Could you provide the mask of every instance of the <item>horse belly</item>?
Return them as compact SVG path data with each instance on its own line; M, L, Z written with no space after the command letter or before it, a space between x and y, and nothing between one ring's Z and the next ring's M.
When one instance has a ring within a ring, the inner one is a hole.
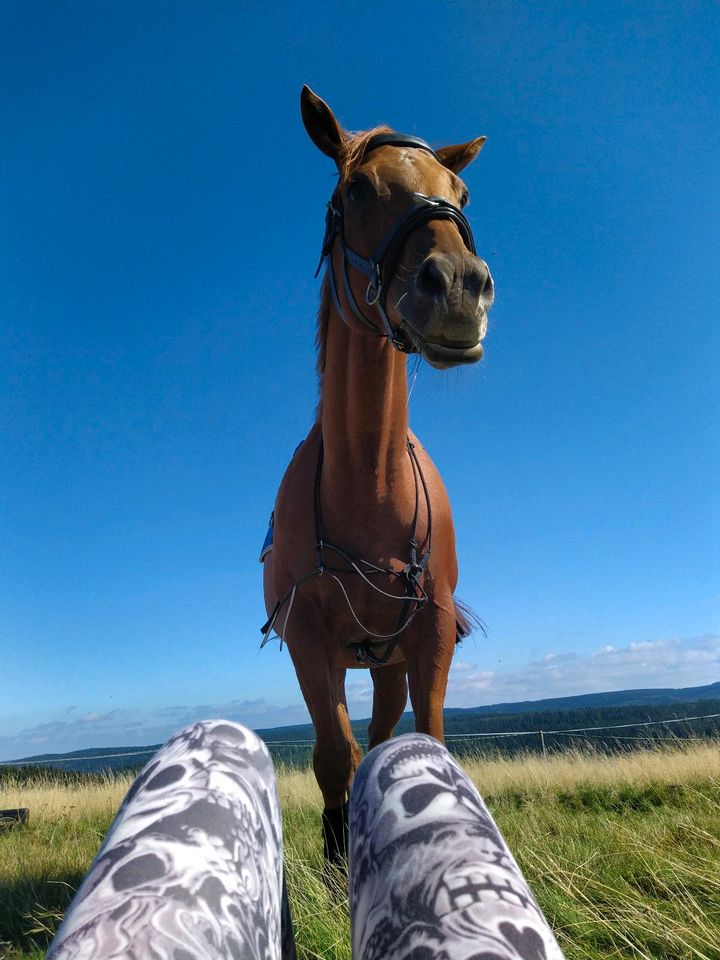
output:
M380 669L382 668L367 662L359 662L355 650L349 647L343 647L336 653L336 665L343 669ZM405 662L405 658L399 646L396 646L387 660L384 665L396 665ZM384 649L384 645L375 648L382 655Z

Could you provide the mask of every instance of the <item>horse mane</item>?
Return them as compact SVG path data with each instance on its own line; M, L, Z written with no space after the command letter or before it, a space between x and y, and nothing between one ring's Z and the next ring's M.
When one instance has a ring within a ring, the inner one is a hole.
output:
M339 184L347 181L363 162L366 148L369 141L378 134L386 134L395 132L386 125L380 125L368 130L351 133L342 146L338 160ZM331 301L331 297L327 278L323 278L321 297L317 320L316 344L317 348L317 370L321 388L326 359L326 343ZM319 418L321 408L319 400L317 412Z
M368 142L376 135L393 133L393 129L385 125L380 125L368 130L352 133L343 143L338 161L340 181L346 181L362 163Z

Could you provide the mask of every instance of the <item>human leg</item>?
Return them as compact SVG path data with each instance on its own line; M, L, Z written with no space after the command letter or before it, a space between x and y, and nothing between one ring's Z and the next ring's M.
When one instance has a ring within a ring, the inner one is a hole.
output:
M474 785L441 744L427 735L411 734L388 741L370 752L357 770L350 799L349 893L354 960L427 960L563 960L561 951L520 870Z
M281 821L273 768L267 748L255 734L235 723L219 720L193 724L175 734L147 765L131 787L50 948L48 960L219 960L293 960L295 953L283 871Z

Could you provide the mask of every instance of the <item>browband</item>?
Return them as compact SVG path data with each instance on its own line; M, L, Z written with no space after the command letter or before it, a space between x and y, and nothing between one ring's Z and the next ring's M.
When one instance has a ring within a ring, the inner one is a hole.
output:
M475 255L475 246L470 225L462 211L446 198L415 193L415 201L391 227L369 257L363 257L347 245L344 238L342 204L338 184L328 204L320 259L315 277L327 259L329 287L334 304L341 319L349 325L347 318L340 302L331 251L335 238L339 237L343 256L342 285L349 306L355 318L369 328L373 335L387 338L394 348L402 352L417 352L417 347L404 341L393 326L385 310L387 290L403 246L409 233L431 220L450 220L455 224L467 249ZM382 146L408 147L426 150L442 164L442 160L427 142L415 136L396 133L387 133L371 136L365 147L364 154ZM377 308L385 332L366 316L353 294L348 273L348 264L369 278L365 299L367 306Z
M382 146L403 146L417 148L425 150L429 152L442 164L442 159L428 143L420 138L412 135L394 133L378 134L372 137L365 146L364 155L375 149Z

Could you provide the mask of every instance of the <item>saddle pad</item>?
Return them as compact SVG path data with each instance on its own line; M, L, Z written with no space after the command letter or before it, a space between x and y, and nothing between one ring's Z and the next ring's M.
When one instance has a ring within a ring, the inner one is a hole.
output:
M273 544L274 524L274 512L270 514L269 525L259 556L259 562L263 563L269 553L271 552Z
M261 564L272 550L273 543L274 525L274 510L270 516L268 529L260 552L259 561ZM297 445L293 453L293 458L304 442L305 441L300 441Z

